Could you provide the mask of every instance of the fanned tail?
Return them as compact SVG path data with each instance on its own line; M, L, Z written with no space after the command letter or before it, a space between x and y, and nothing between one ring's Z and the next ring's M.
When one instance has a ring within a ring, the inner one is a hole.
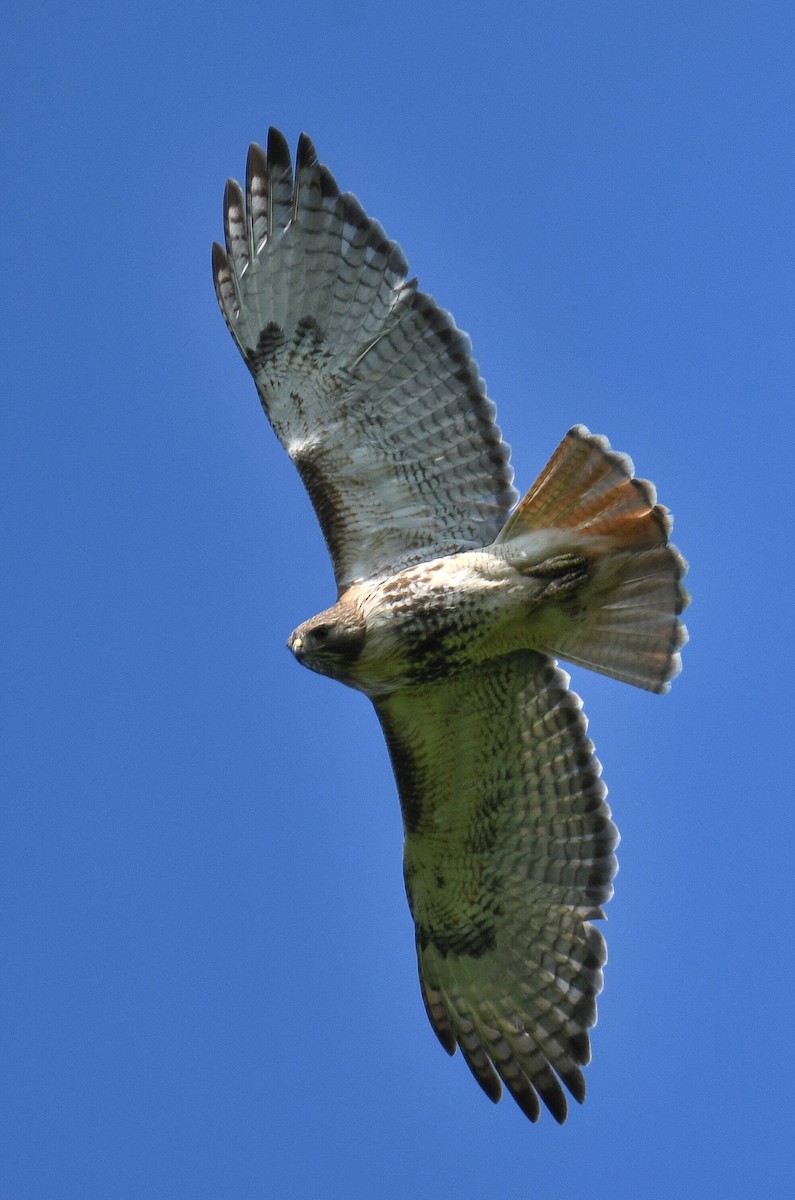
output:
M509 519L498 539L516 568L531 573L535 565L568 555L581 567L583 582L576 590L547 605L533 619L533 647L650 691L665 692L681 667L679 651L688 638L679 616L690 600L681 582L687 569L684 559L668 540L672 522L666 509L657 504L653 484L635 477L631 459L612 450L605 438L591 435L583 425L570 430L529 492Z

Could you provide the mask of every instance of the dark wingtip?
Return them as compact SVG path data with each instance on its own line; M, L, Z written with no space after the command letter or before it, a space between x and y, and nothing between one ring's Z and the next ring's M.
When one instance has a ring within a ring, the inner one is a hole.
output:
M529 1121L534 1124L538 1122L541 1112L541 1106L535 1090L528 1081L523 1089L514 1089L509 1087L510 1094Z
M279 129L271 126L268 133L267 146L267 158L271 166L290 167L291 163L290 149L286 139Z
M231 210L235 207L239 208L241 220L245 215L245 203L243 191L238 181L231 177L226 180L224 191L224 197L223 202L225 222L228 226Z
M214 287L218 303L228 327L232 329L231 323L234 319L234 298L232 274L225 249L215 241L212 246L212 270Z
M318 157L314 146L311 139L306 133L302 132L299 137L296 159L298 169L310 167L317 163Z
M217 242L213 242L212 247L212 257L211 255L213 277L217 281L219 274L228 264L225 249Z
M255 177L265 177L267 174L267 158L265 150L257 143L250 143L248 151L246 169L246 176L247 192L250 192L251 182Z

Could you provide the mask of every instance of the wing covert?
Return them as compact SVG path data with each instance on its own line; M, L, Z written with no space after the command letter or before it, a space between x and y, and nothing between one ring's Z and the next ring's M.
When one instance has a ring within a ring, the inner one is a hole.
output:
M246 195L235 181L228 182L224 201L226 248L213 247L213 271L219 303L228 326L255 379L263 408L305 482L329 547L340 593L353 581L393 572L413 563L493 542L517 498L508 454L466 337L432 298L418 291L401 250L350 194L342 194L305 134L299 141L294 182L287 143L279 132L270 130L267 153L253 145L248 157Z
M594 1025L606 953L603 937L592 924L611 895L618 838L578 697L568 689L568 678L547 656L523 650L464 671L449 679L396 692L376 705L390 751L404 813L406 886L415 923L421 987L428 1015L441 1043L452 1054L458 1044L475 1077L492 1100L499 1100L502 1081L531 1121L539 1118L539 1096L559 1122L565 1120L568 1105L560 1081L579 1102L585 1097L582 1066L590 1060L588 1029Z

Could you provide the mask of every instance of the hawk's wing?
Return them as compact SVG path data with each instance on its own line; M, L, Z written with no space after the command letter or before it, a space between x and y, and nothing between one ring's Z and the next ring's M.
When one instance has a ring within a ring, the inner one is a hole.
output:
M406 832L405 877L416 929L420 976L427 1011L438 1037L450 1054L458 1046L483 1089L494 1101L500 1098L502 1080L531 1121L539 1117L539 1095L559 1122L565 1119L567 1107L560 1080L579 1102L586 1092L581 1068L590 1058L588 1029L594 1024L606 953L602 935L590 924L612 893L617 838L578 696L568 690L568 678L547 656L524 650L471 668L448 679L395 692L376 706L387 739L401 797Z
M305 135L299 140L295 184L287 144L279 132L270 130L267 155L255 145L248 154L246 199L237 183L229 181L225 198L226 251L214 245L213 270L219 302L229 328L255 379L266 414L302 476L329 546L340 593L355 580L391 573L409 564L493 542L516 500L508 454L466 338L434 301L406 280L407 264L402 252L349 194L342 194Z

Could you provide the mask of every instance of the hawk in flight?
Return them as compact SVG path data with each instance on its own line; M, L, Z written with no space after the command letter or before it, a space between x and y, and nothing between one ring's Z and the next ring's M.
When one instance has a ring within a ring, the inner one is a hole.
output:
M295 174L284 136L271 128L266 152L254 144L248 153L246 190L229 180L225 194L225 247L213 246L213 273L222 315L254 378L264 411L306 486L333 561L338 597L331 607L297 627L287 645L301 664L365 693L375 706L391 756L405 826L404 877L414 922L422 994L431 1024L448 1054L459 1048L485 1094L497 1102L504 1085L532 1122L544 1103L559 1123L568 1115L564 1087L580 1103L606 954L604 939L593 923L612 894L617 836L581 704L555 660L557 656L650 691L663 693L680 668L685 562L669 542L670 520L651 484L635 477L631 461L579 424L570 430L519 505L508 453L468 342L447 313L409 277L405 256L351 194L341 192L305 134L299 139Z

